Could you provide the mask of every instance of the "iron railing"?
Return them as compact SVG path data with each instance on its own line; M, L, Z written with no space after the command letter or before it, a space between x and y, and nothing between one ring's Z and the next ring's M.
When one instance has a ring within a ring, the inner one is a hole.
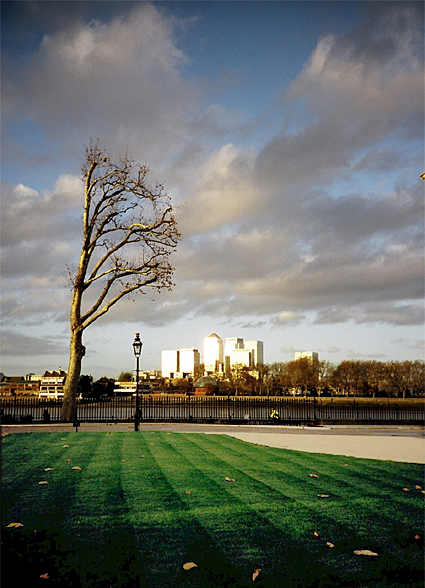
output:
M214 396L202 397L167 395L141 395L139 399L140 422L188 422L238 424L269 424L276 421L281 424L314 425L327 422L342 423L385 423L425 424L425 403L416 404L407 402L380 401L362 402L354 399L344 402L323 401L313 398L271 397L218 397ZM60 422L61 417L62 399L42 399L27 397L1 398L1 424L49 423ZM78 401L76 422L132 422L135 414L135 399L131 397L115 397L101 401ZM270 417L273 410L278 411L279 419L275 421Z

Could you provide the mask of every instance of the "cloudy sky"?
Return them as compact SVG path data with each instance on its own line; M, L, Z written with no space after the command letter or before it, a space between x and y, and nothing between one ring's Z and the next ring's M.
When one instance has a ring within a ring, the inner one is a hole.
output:
M160 368L160 350L203 346L203 339L215 331L221 336L264 340L265 362L289 361L296 350L313 350L334 364L346 359L423 360L424 213L423 150L424 59L423 2L255 2L113 2L2 1L2 326L2 371L11 376L68 366L70 296L65 273L78 259L81 242L82 186L79 175L90 136L115 155L127 151L150 168L152 180L162 180L175 205L183 238L174 259L174 291L128 298L86 331L83 373L113 376L134 367L131 343L138 330L144 343L141 369Z

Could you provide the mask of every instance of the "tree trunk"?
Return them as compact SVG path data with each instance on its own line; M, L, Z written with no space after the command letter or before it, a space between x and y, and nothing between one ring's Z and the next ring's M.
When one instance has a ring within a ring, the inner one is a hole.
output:
M81 311L82 289L76 284L74 287L73 298L71 307L70 320L71 335L70 340L70 351L69 364L64 391L64 398L62 407L61 418L61 422L76 422L77 408L76 401L77 389L81 371L82 358L84 354L85 350L82 344L82 339L83 329L81 323ZM79 276L83 272L79 272Z
M70 356L64 391L64 397L61 415L61 422L75 422L77 414L76 398L77 388L81 372L81 368L83 352L82 339L82 331L79 331L71 334L70 345Z

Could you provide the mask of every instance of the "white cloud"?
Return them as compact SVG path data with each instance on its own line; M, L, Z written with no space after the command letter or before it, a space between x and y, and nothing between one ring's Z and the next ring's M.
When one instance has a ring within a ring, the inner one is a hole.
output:
M212 154L199 168L197 174L197 179L189 189L187 200L188 204L186 214L181 220L183 235L199 234L219 229L235 222L239 223L245 218L250 219L263 200L263 193L254 188L252 179L254 155L253 151L243 151L228 143Z
M294 312L290 311L282 311L276 316L275 321L275 325L283 325L296 324L300 322L306 317L301 313Z
M339 347L335 346L328 346L327 350L329 354L330 353L338 353L342 350Z

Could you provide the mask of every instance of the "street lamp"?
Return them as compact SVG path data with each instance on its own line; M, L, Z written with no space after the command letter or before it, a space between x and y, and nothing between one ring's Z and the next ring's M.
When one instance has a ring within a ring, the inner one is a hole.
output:
M143 344L139 337L139 333L135 333L135 338L133 344L133 348L134 354L136 358L136 401L135 424L135 431L139 430L140 415L139 412L139 360L142 352L142 348Z

